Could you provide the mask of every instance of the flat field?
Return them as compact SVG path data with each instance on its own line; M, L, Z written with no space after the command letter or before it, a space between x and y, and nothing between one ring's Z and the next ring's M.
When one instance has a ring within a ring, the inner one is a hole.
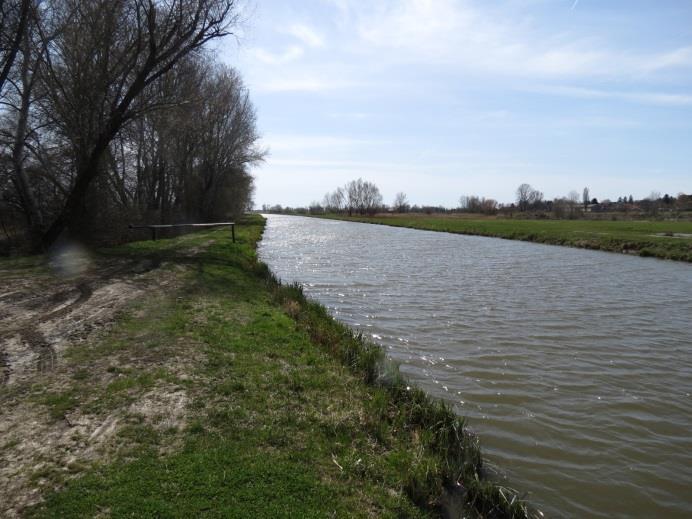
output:
M328 216L331 218L454 233L487 236L624 253L682 261L692 262L692 221L600 220L543 220L485 217L462 215L409 214L382 214L371 217L348 217L340 215Z

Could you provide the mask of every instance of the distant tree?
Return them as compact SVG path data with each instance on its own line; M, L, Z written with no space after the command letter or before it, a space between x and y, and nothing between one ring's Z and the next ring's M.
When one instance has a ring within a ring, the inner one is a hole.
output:
M338 213L343 210L345 202L345 196L343 188L339 187L334 192L330 192L326 193L323 200L323 204L325 211Z
M394 201L392 205L394 210L400 213L408 212L410 206L409 205L406 194L404 192L400 192L395 195Z
M343 188L339 187L331 194L330 201L330 205L336 212L340 212L343 208L345 200L345 196Z
M496 200L489 198L481 198L480 211L484 214L496 214L499 208L499 204Z
M595 205L599 203L597 198L593 198L590 203Z
M530 195L529 201L530 205L534 206L538 206L542 203L544 194L541 191L533 189Z
M350 217L355 210L362 215L375 213L382 207L383 199L378 187L373 183L364 180L360 178L356 180L350 181L344 186L343 190L346 200L346 208Z
M373 183L365 181L363 182L362 199L361 214L373 215L383 206L383 198L377 186Z
M516 194L517 204L521 211L525 211L532 206L539 206L543 199L543 193L534 189L530 184L524 183L517 188Z
M590 197L590 192L588 187L584 187L582 195L582 199L584 208L584 210L586 210L589 203Z
M681 192L679 192L675 201L676 208L683 211L687 210L692 210L692 196Z
M553 200L552 207L552 212L555 217L559 219L564 218L567 213L567 208L569 207L569 203L567 199L563 197L564 198L557 198Z
M528 183L523 183L517 188L516 195L516 200L520 211L525 211L528 207L529 202L531 194L533 188Z
M579 193L575 190L571 190L567 197L569 209L569 214L570 218L574 218L575 216L577 206L579 202Z
M628 202L629 204L633 204L634 202L633 196L631 195L629 195L629 199Z
M362 179L349 181L344 187L344 189L346 200L346 207L349 216L352 216L353 212L357 210L360 204L362 193Z
M480 197L473 195L462 195L459 200L459 210L463 212L490 214L495 214L499 208L499 203L495 200L490 198Z

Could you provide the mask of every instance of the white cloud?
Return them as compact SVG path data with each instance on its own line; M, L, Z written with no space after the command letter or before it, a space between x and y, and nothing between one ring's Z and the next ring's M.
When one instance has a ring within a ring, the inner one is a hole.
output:
M364 3L357 9L357 31L363 52L387 51L389 60L435 63L507 75L555 78L572 76L585 77L636 77L667 69L692 67L692 47L684 47L663 52L641 54L608 48L602 41L562 34L550 37L541 36L534 24L522 20L504 19L477 6L481 4L460 0L400 0L380 2L373 8Z
M607 100L612 99L638 103L668 106L692 106L692 95L655 92L632 92L603 90L592 88L588 88L568 86L543 86L525 89L528 91L553 95L579 98L584 99L602 99Z
M261 48L252 49L251 53L256 59L263 63L270 65L277 65L287 63L298 60L304 53L302 48L298 46L291 46L283 52L278 54L270 52Z
M301 24L294 24L289 27L284 32L296 38L304 44L310 47L320 47L324 46L324 38L317 32L309 26Z
M425 66L430 79L437 84L432 66L446 75L471 73L519 80L558 81L616 81L622 84L641 82L644 78L649 84L664 72L688 71L692 66L692 45L659 52L624 51L592 36L547 32L527 18L510 19L508 15L492 11L488 4L459 0L381 0L374 2L330 0L332 5L338 34L331 40L328 60L323 54L309 51L325 47L325 38L312 25L289 21L278 31L299 41L280 52L271 52L262 47L250 51L253 60L247 68L250 77L257 75L256 88L269 92L323 92L378 84L391 86L398 76L386 72L396 65ZM688 106L688 95L647 92L640 94L616 92L607 96L647 104ZM580 92L579 97L605 97L604 92Z
M356 121L360 121L372 118L373 114L365 112L334 112L327 114L330 117L335 119Z
M255 81L255 90L274 93L289 92L317 93L349 88L356 84L348 81L333 80L297 74L295 76L289 77L275 77L269 74L269 78L263 81Z
M350 149L363 144L370 144L370 141L336 136L327 136L280 134L270 134L263 137L263 144L270 146L272 152L287 152L290 154L300 154L305 151L322 150L337 150Z
M647 71L652 72L668 68L683 67L688 67L692 65L692 46L687 46L671 51L651 56L648 61L648 66L644 67Z

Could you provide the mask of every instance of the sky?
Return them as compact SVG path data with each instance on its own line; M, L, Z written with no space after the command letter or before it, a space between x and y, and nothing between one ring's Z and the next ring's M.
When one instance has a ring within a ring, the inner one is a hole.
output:
M512 203L518 184L529 183L550 199L589 187L592 197L616 199L621 196L647 197L652 191L672 194L692 192L692 0L290 0L249 0L244 4L245 20L236 37L224 40L217 50L222 59L242 73L255 105L262 145L269 151L265 162L254 170L256 182L255 205L307 206L348 181L361 177L378 185L386 202L391 204L397 191L405 191L411 204L456 207L461 195L476 195Z

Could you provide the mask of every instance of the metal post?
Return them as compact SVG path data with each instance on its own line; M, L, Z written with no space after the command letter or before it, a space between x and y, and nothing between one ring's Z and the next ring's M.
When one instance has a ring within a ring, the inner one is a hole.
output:
M232 224L231 225L232 243L234 243L236 242L235 235L235 225L234 223Z

